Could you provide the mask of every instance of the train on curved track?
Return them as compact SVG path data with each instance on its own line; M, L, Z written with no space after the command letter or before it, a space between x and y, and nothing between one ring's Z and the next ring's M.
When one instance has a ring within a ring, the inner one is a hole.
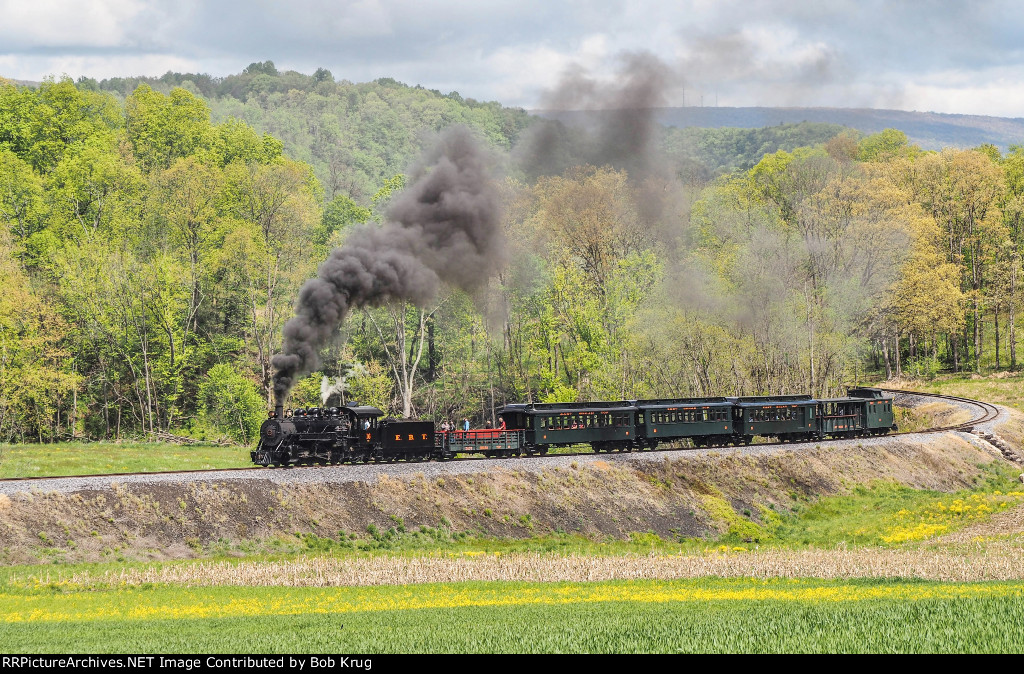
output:
M686 443L696 447L749 445L756 437L788 442L880 435L896 430L891 397L874 388L850 388L845 398L815 399L808 395L666 399L607 402L510 404L500 410L501 429L440 431L432 421L387 418L379 408L354 404L338 407L285 410L279 405L261 426L259 443L251 453L252 462L262 466L444 460L463 453L499 457L546 454L552 448L587 443L597 452L652 450L660 444Z

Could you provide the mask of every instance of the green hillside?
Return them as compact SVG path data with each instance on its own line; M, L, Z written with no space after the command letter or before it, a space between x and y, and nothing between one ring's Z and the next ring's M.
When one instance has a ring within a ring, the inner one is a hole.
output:
M101 81L81 80L78 86L111 92L123 99L142 83L166 94L178 86L206 99L215 123L233 117L282 141L286 155L311 164L329 199L342 193L366 206L385 179L405 171L435 133L452 124L465 124L481 131L496 147L508 150L516 144L525 128L537 120L522 109L505 107L496 102L479 102L459 95L401 83L389 78L358 84L336 79L328 70L320 69L310 76L293 71L278 71L272 62L252 63L243 73L216 79L204 74L170 72L159 78L117 78ZM792 123L752 128L663 127L661 145L684 179L704 181L726 172L749 169L767 153L823 143L846 127L834 123Z
M462 97L455 91L447 94L417 86L408 86L387 77L359 85L344 80L336 81L330 72L322 69L310 76L292 71L280 72L270 61L251 65L239 74L216 79L203 74L169 73L160 78L117 78L108 80L79 82L79 86L88 86L126 98L142 83L165 93L179 86L207 100L214 124L236 117L261 133L269 133L283 142L285 154L312 166L329 199L342 193L366 205L385 179L404 172L438 131L455 124L464 124L480 131L495 146L509 150L531 119L523 109L505 107L496 102L480 102Z

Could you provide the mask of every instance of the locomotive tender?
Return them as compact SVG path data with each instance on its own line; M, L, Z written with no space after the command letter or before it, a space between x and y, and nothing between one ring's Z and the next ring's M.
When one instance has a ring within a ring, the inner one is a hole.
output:
M362 462L447 460L458 454L505 456L545 454L553 447L588 444L597 452L655 449L659 444L689 441L695 447L749 445L757 436L791 442L885 434L896 429L891 398L876 388L850 388L846 398L812 399L809 395L689 398L579 403L538 403L506 405L499 413L504 428L438 432L431 421L382 418L385 414L376 407L353 404L339 407L299 409L286 413L279 405L261 426L259 443L250 456L257 465L333 464Z

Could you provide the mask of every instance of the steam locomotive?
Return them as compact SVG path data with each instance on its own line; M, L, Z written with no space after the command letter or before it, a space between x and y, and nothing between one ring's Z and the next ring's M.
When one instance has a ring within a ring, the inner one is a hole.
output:
M279 405L261 426L259 443L251 453L252 462L262 466L444 460L463 453L500 457L545 454L552 448L587 443L597 452L652 450L660 444L687 444L696 447L749 445L755 438L772 438L785 442L880 435L896 430L891 398L876 388L849 388L846 397L815 400L808 395L663 399L608 402L510 404L500 410L501 428L494 429L439 431L432 421L387 418L378 407L354 404L338 407L285 410Z

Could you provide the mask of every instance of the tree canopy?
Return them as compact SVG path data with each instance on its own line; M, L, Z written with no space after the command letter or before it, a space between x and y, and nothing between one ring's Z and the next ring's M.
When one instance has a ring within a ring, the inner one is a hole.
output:
M378 405L395 414L490 421L504 402L801 392L833 396L871 370L888 373L1015 368L1024 205L1024 150L1015 145L1004 155L991 146L923 153L895 129L868 136L824 125L797 125L759 130L660 130L661 170L642 175L627 166L581 164L537 177L516 168L514 146L531 121L525 112L382 79L365 85L339 81L323 69L308 77L263 62L224 79L171 73L157 80L47 81L35 89L0 83L0 349L0 439L118 438L170 431L250 443L272 395L270 362L301 285L355 227L376 227L406 183L405 172L432 135L450 124L466 124L506 162L500 189L508 250L489 285L473 296L450 288L427 307L402 302L352 313L322 357L323 368L295 386L293 405L317 405L330 396Z

